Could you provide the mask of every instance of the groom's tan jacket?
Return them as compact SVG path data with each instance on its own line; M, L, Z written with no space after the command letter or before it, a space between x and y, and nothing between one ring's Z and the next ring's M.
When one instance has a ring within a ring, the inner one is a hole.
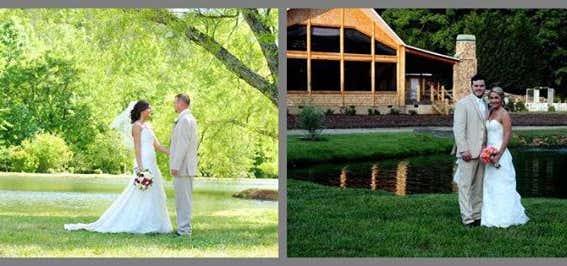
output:
M482 113L476 101L477 97L471 94L460 100L456 103L454 114L453 129L457 150L457 156L460 157L460 153L469 150L473 158L478 158L482 149L486 142L486 122L487 113Z
M197 175L197 169L198 157L197 153L198 149L198 130L196 118L191 113L188 108L180 113L176 121L172 132L170 148L170 154L169 159L170 169L178 170L180 177L195 176Z

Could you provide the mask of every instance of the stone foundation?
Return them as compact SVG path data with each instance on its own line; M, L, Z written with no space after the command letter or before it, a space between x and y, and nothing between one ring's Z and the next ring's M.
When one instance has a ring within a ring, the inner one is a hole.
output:
M324 111L331 110L336 114L341 113L341 106L349 107L354 106L357 115L368 115L368 109L376 109L382 114L389 114L391 109L396 109L403 113L407 113L411 110L415 110L419 114L435 114L435 112L431 105L418 105L418 107L411 105L400 106L396 105L397 94L394 92L376 92L375 101L373 102L371 93L349 93L345 94L344 99L340 94L328 93L314 93L310 96L305 93L288 93L287 98L287 110L289 114L298 114L301 106L311 104L322 108Z

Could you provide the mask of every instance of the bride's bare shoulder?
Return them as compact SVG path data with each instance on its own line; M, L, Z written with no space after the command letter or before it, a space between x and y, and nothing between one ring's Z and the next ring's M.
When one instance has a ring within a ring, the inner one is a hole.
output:
M505 108L499 108L501 109L500 111L499 118L500 122L504 125L509 124L511 124L511 117L507 110L503 109Z
M137 122L134 122L132 125L132 133L135 134L140 133L142 129L142 125Z

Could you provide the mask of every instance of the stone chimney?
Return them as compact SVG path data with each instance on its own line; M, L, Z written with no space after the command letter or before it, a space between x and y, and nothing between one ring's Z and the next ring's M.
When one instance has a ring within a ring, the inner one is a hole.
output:
M477 72L476 43L476 39L474 35L461 34L457 36L456 43L456 53L455 57L459 58L461 61L454 65L453 70L453 99L456 101L468 95L471 91L470 80Z

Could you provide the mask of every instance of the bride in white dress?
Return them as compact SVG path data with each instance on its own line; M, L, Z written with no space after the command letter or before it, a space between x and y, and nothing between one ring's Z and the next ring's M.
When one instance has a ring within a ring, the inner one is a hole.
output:
M149 169L153 177L153 184L145 191L139 189L133 185L135 174L133 174L123 192L102 215L97 221L87 224L80 223L76 224L65 224L64 229L69 230L84 230L109 233L125 232L130 233L168 233L173 231L166 204L166 196L162 177L157 165L156 150L163 153L169 154L168 149L161 145L154 134L151 128L146 122L151 113L151 105L142 99L136 102L131 102L127 109L120 114L113 122L112 127L118 129L122 134L128 147L134 149L136 156L135 165L140 169Z
M497 87L491 90L489 94L491 110L487 122L487 145L495 147L499 151L495 156L491 158L492 164L485 164L485 171L483 189L483 195L481 217L481 225L489 227L498 227L505 228L514 225L524 224L529 220L521 203L521 197L516 190L516 186L515 171L511 155L507 148L512 133L510 116L503 107L504 93L501 88Z

